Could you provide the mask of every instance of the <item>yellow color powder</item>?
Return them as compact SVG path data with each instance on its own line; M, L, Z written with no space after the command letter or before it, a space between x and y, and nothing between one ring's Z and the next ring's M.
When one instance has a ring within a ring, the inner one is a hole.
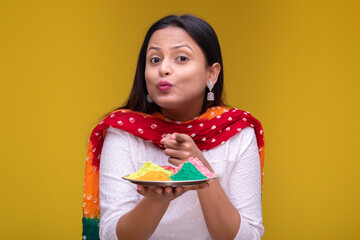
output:
M164 172L156 171L150 171L138 178L135 179L138 180L155 181L171 181L171 177L170 179Z
M166 170L158 165L148 161L149 162L145 162L141 168L136 172L129 175L128 178L131 179L136 179L140 177L150 171L157 171L165 173L167 176L171 176L172 174L170 171Z

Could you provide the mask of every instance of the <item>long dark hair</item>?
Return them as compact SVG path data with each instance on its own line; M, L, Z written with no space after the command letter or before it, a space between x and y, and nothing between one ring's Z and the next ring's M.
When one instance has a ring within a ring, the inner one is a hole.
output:
M146 53L149 41L155 31L171 26L179 27L185 30L196 42L202 50L205 56L207 62L207 66L210 66L214 63L220 63L221 69L217 81L212 91L213 91L215 97L215 101L207 101L205 96L202 111L203 112L210 107L215 106L220 106L225 105L222 98L223 92L223 67L221 51L217 36L212 27L205 21L195 16L186 14L181 16L174 15L170 15L163 18L154 23L149 29L146 35L139 54L133 85L129 96L125 104L117 109L129 109L136 111L150 114L156 112L160 112L160 107L155 103L149 103L146 99L147 94L148 94L146 86L145 77ZM209 92L208 88L205 92Z

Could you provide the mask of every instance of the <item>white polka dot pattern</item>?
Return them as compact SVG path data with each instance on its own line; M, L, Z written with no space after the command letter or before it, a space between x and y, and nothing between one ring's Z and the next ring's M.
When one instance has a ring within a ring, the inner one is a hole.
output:
M167 156L158 148L153 145L126 132L111 128L106 135L100 169L100 204L102 216L100 223L100 239L116 240L116 223L119 218L134 207L142 198L136 191L136 186L121 180L121 176L140 168L145 161L149 160L160 165L167 164ZM213 168L220 176L219 180L225 192L240 214L241 224L237 236L233 239L259 239L265 230L262 223L260 169L259 158L255 136L253 129L248 128L215 148L203 153ZM150 238L151 240L170 239L168 240L189 239L203 240L211 239L205 223L196 191L189 191L171 203L157 228Z
M140 114L126 110L120 110L112 113L99 124L93 131L90 138L86 163L91 165L90 170L85 170L89 173L99 173L98 168L103 157L102 153L102 145L105 132L110 126L124 131L145 141L152 146L156 146L160 149L164 149L164 145L159 141L169 133L182 133L191 136L198 147L204 153L219 146L226 146L227 141L247 127L251 127L255 130L258 147L258 153L263 154L264 137L263 130L259 121L246 112L236 109L229 109L218 107L214 107L207 110L207 117L203 119L202 115L195 119L184 123L180 122L174 122L168 119L155 117L150 115ZM84 216L98 218L100 214L89 211L89 209L99 209L97 197L92 199L93 194L88 194L84 196L84 204L83 206ZM84 192L90 193L93 192L96 196L96 189L90 189L92 184L84 184ZM95 174L86 174L85 181L92 176L98 176ZM262 172L263 162L261 162L261 170ZM95 208L89 205L95 204ZM94 180L87 180L90 182Z

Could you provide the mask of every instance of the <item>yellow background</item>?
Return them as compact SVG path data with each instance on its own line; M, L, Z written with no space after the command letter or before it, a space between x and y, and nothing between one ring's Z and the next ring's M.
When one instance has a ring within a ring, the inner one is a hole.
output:
M248 111L261 120L265 129L266 149L263 199L264 239L359 239L360 213L359 150L360 96L360 6L359 1L187 1L35 1L0 1L0 51L1 109L0 128L1 163L0 172L1 202L0 239L81 239L82 191L86 143L91 130L103 115L122 104L130 90L138 54L143 38L150 24L168 14L192 13L208 21L218 33L224 59L226 99L229 104Z

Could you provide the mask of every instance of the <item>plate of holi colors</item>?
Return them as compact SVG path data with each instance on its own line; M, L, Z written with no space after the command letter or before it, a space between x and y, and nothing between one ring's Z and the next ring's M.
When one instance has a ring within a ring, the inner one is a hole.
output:
M123 179L131 182L138 185L155 186L161 186L163 187L170 186L174 187L179 186L193 186L202 184L210 181L219 177L217 174L212 172L205 167L201 161L196 158L189 158L188 161L182 164L177 167L169 166L160 166L154 163L150 162L145 162L141 168L136 172L122 177Z

